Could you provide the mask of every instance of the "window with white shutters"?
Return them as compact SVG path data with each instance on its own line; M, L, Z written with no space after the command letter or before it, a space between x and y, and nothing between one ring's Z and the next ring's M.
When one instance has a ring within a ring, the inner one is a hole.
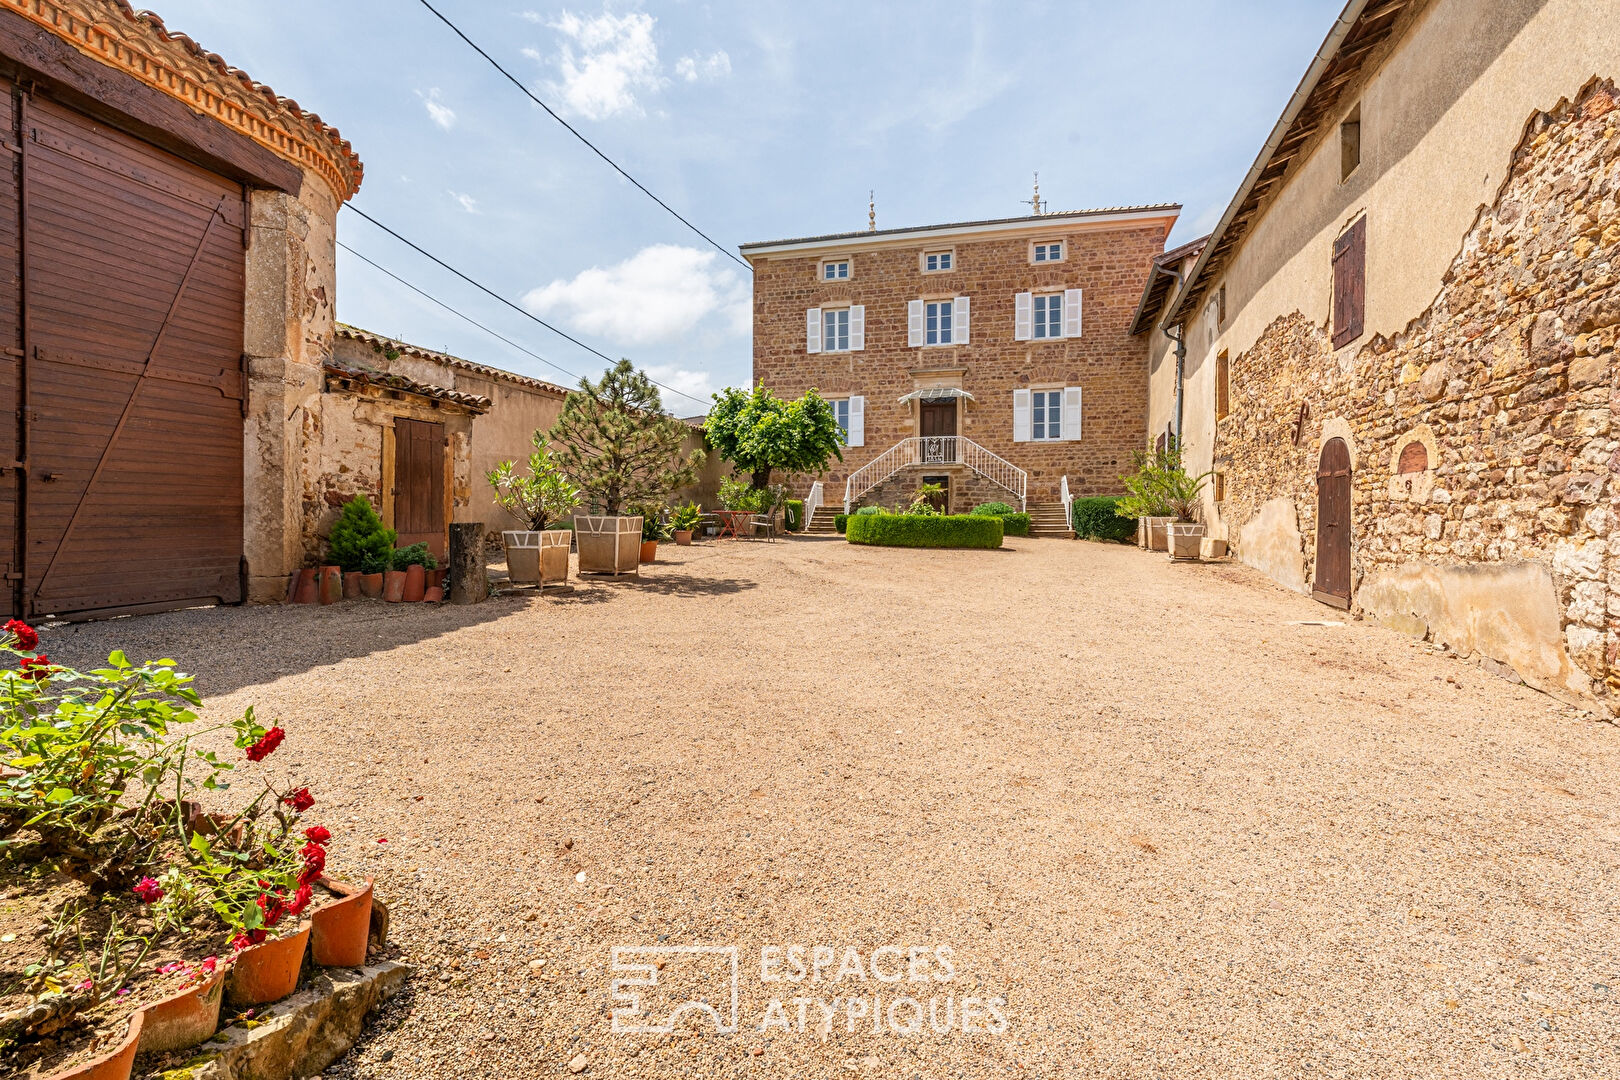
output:
M1024 389L1016 389L1013 393L1013 442L1029 442L1031 437L1031 391Z
M1063 337L1063 303L1064 297L1060 294L1034 296L1032 303L1033 312L1032 337L1037 340Z
M864 305L852 305L849 309L849 350L854 351L864 351Z
M920 347L924 345L924 302L920 299L908 301L908 347Z
M1032 441L1056 441L1062 439L1062 390L1036 390L1032 392L1031 419L1031 432L1030 436Z
M861 396L852 396L846 400L848 406L847 419L847 445L851 447L859 447L864 446L864 407L865 399Z
M953 316L954 302L950 300L925 302L925 346L953 344Z
M1075 339L1082 337L1082 289L1068 289L1064 295L1064 310L1063 337Z
M840 309L823 309L822 352L850 352L850 311L847 307Z
M849 410L850 404L849 399L836 399L829 402L834 411L837 424L844 439L845 444L848 445L849 429Z
M807 309L806 320L807 343L806 350L808 354L816 354L822 352L822 310L818 308Z
M953 340L955 344L969 344L970 300L965 296L954 297L953 306Z
M1077 441L1081 439L1083 407L1081 387L1066 387L1063 392L1063 437L1065 441Z
M1028 292L1022 292L1015 295L1015 340L1022 341L1032 340L1032 294Z

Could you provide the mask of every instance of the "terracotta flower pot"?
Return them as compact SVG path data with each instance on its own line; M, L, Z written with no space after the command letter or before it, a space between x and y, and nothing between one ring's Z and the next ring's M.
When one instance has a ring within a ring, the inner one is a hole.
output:
M373 896L373 878L367 878L361 886L322 878L321 884L341 897L312 911L311 957L317 965L334 967L359 967L365 964Z
M361 595L367 598L378 599L383 596L385 574L380 572L376 573L355 575Z
M145 1018L145 1010L139 1010L130 1017L128 1030L123 1041L106 1054L84 1065L54 1074L47 1080L129 1080Z
M342 599L342 592L341 569L336 566L322 566L319 571L319 602L323 605L334 603Z
M446 573L445 569L439 568L426 571L427 577L426 586L430 588L443 586Z
M442 586L434 586L430 585L424 589L423 602L430 603L442 603L444 598L444 590Z
M297 584L292 602L296 604L311 604L317 602L319 588L317 578L318 571L313 568L307 568L299 571Z
M221 962L213 975L144 1009L145 1021L138 1041L140 1053L167 1052L188 1048L200 1044L212 1036L217 1028L223 997L223 986L229 965Z
M403 601L407 575L405 571L397 571L391 570L384 573L384 581L383 598L386 602L397 603Z
M245 948L233 959L226 984L226 999L235 1007L252 1006L276 1001L286 997L295 990L311 930L311 922L305 921L294 933Z
M651 563L656 561L657 541L643 541L640 547L640 561L643 563Z
M674 539L678 546L691 546L692 542L693 534L691 530L676 530L674 533Z
M342 596L346 601L360 598L362 594L361 589L361 575L356 572L343 572L342 577Z
M419 602L423 600L426 586L426 573L423 567L419 565L411 565L406 568L406 575L403 596L403 602Z

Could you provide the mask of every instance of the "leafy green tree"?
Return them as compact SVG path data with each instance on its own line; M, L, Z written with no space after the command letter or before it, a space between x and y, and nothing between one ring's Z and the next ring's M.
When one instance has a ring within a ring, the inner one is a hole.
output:
M703 427L711 444L723 457L751 476L751 486L759 490L769 486L773 469L789 473L822 473L835 456L841 461L844 439L831 404L811 390L798 400L788 401L777 397L768 387L760 386L751 391L730 387L714 395L714 404Z
M593 383L582 377L579 389L568 394L560 416L548 434L559 470L578 488L586 501L609 515L619 515L627 505L663 504L671 493L694 482L705 455L695 450L683 464L681 457L682 445L691 428L664 412L657 387L626 358Z
M328 541L329 559L346 572L361 571L368 558L387 560L398 537L395 530L387 529L366 496L358 495L343 505L339 518L329 530Z
M552 522L560 519L580 505L580 494L551 457L544 434L537 431L533 437L535 448L528 460L528 476L516 474L514 461L501 462L488 472L486 478L494 489L496 502L533 531L542 531Z

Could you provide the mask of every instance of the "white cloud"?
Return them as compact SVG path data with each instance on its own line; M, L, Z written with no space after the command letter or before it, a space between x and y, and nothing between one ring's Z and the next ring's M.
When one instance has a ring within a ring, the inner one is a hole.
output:
M550 26L564 38L556 61L563 81L554 87L569 111L599 121L624 112L640 112L636 96L639 91L655 92L660 83L658 53L653 37L654 17L639 11L617 16L608 12L583 18L565 10Z
M537 24L543 22L543 17L539 12L531 10L526 10L519 13L519 17L529 22Z
M705 57L694 54L682 57L677 61L674 69L677 76L688 82L707 81L716 80L728 76L732 69L728 54L723 50L718 50Z
M719 254L665 243L644 248L629 259L607 268L591 267L569 280L560 279L528 292L523 303L536 313L560 316L573 330L628 347L689 342L702 323L709 332L729 338L748 335L751 327L751 296L749 286L732 270L716 265Z
M477 204L477 200L471 196L463 193L459 193L453 190L449 190L448 193L455 202L460 205L463 210L470 214L478 214Z
M457 116L455 112L441 102L441 91L437 88L432 88L424 94L421 90L416 91L418 97L422 100L432 121L444 130L448 131L454 126Z
M678 396L664 389L661 394L664 407L677 416L690 416L705 411L716 389L709 373L689 370L674 364L648 365L644 370L653 380L686 396Z

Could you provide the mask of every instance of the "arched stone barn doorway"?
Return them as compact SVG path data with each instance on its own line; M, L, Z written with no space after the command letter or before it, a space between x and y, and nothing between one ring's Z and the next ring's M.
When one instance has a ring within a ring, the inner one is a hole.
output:
M1350 607L1351 585L1351 486L1352 467L1349 449L1343 439L1335 437L1328 440L1322 448L1317 475L1317 543L1313 596L1320 601L1341 608Z

